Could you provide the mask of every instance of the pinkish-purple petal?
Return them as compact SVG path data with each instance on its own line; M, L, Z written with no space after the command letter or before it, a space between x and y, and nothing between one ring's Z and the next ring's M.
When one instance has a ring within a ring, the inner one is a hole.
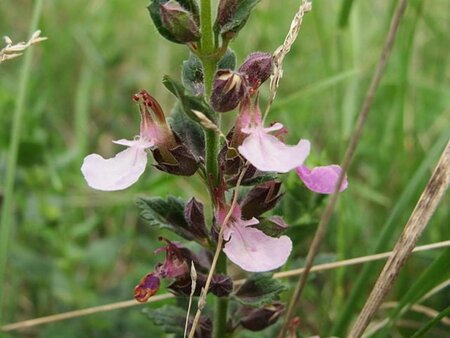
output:
M303 164L304 161L309 154L310 148L310 143L306 140L300 140L298 144L294 146L290 146L283 143L276 137L265 132L263 128L258 127L252 129L251 133L245 139L242 145L238 147L239 152L254 166L261 171L271 171L283 173L287 172Z
M89 186L97 190L108 191L122 190L130 186L137 181L146 168L147 160L147 154L142 146L136 145L118 153L114 158L106 159L97 154L91 154L85 157L81 170Z
M225 245L223 251L231 261L239 266L244 270L252 272L261 272L273 270L280 267L285 264L292 249L292 243L289 237L283 236L276 238L268 236L258 229L238 224L234 224L232 233L228 233L229 237L229 241Z
M337 182L339 176L341 172L340 166L336 165L331 165L327 166L322 166L316 167L311 170L304 166L300 166L296 168L296 172L307 188L315 192L323 194L331 194L334 192ZM340 191L344 191L348 185L347 179L345 176L340 188Z

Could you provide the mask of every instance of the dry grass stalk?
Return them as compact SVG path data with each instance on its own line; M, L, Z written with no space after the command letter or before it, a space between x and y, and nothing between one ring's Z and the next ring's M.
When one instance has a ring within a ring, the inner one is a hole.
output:
M71 319L93 314L121 309L145 304L138 302L134 300L125 301L99 306L47 316L10 324L0 327L0 331L6 332L18 330L59 321ZM330 263L320 264L312 267L311 272L317 272L336 269L336 268L361 264L371 261L384 259L390 256L391 252L387 252L378 254L354 258ZM413 252L427 251L441 248L450 247L450 240L415 247ZM303 273L304 268L301 268L274 274L274 278L285 278L297 276ZM172 294L164 294L150 298L147 304L176 297ZM450 284L450 281L446 281L435 288L420 300L421 303L428 295L434 294L440 291ZM235 286L243 284L245 279L233 281Z
M335 190L330 199L321 218L308 252L305 263L305 271L301 276L297 284L286 314L284 323L278 337L283 338L285 337L290 322L294 315L295 310L299 302L308 277L309 272L313 264L314 259L319 251L320 245L326 233L326 227L332 215L337 202L340 188L349 167L359 141L372 104L373 99L385 69L387 62L392 50L400 22L406 8L407 0L400 0L394 13L378 64L368 90L362 107L359 113L355 128L344 156L341 166L342 170L337 181Z
M450 141L449 141L427 185L409 219L405 226L403 231L381 273L354 325L348 337L361 337L380 305L382 301L392 286L400 270L410 255L428 222L438 205L444 193L447 189L450 181Z
M273 67L272 74L270 78L270 94L267 106L264 115L264 120L267 115L271 107L276 96L277 90L279 86L279 83L283 75L283 65L284 57L288 54L298 35L303 19L305 13L309 12L312 8L311 2L306 0L302 0L300 6L291 23L290 28L286 37L282 45L278 47L275 51L273 55Z
M21 42L14 44L8 36L4 36L4 40L6 44L4 48L0 50L0 64L5 61L21 56L25 50L31 46L31 45L36 44L42 41L47 40L47 37L40 37L41 32L42 31L38 30L33 33L30 39L26 42Z

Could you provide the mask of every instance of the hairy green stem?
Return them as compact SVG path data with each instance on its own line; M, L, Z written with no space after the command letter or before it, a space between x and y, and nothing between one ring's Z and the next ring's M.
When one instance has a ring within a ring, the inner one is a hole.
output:
M211 95L214 77L217 65L218 59L215 54L216 50L212 26L211 9L211 0L201 0L200 24L201 26L201 49L200 56L203 66L203 74L205 89L205 96L207 101ZM211 178L212 182L211 192L213 197L213 188L219 186L219 176L218 157L220 142L220 136L214 131L208 129L205 133L205 145L206 143L205 160L207 178ZM218 298L216 303L215 322L215 327L214 334L216 338L225 337L226 335L227 314L228 302L227 298ZM222 252L218 259L217 270L219 273L226 274L226 258ZM214 123L220 128L220 118L217 114L212 117Z
M228 299L225 297L221 298L217 298L214 326L215 334L214 336L217 338L226 337L228 313ZM227 272L226 257L222 251L219 257L217 265L217 273L226 275Z
M8 250L12 225L12 218L14 203L14 185L16 173L18 152L20 140L25 102L28 89L29 76L31 70L33 47L25 53L24 61L20 76L18 94L12 124L12 130L10 138L10 142L8 152L6 170L4 188L4 197L1 215L0 240L0 324L3 320L3 314L2 310L4 306L5 276L7 261ZM42 7L42 0L36 0L34 6L32 20L30 27L30 35L36 31Z

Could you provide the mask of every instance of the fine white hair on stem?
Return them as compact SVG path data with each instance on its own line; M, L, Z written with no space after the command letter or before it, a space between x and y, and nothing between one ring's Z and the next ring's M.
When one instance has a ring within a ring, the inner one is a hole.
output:
M35 31L27 42L19 42L14 44L10 37L4 35L4 39L6 46L0 50L0 63L4 62L4 61L13 59L22 55L24 51L32 45L47 40L47 37L40 37L41 31L39 30Z
M288 32L282 45L277 48L273 54L272 58L273 68L272 73L270 79L270 94L267 106L263 117L264 120L269 111L276 96L277 90L279 86L279 83L283 75L283 62L285 57L289 52L297 37L299 33L300 28L303 21L304 14L308 12L312 9L312 3L307 0L302 0L300 6L291 23L290 28Z

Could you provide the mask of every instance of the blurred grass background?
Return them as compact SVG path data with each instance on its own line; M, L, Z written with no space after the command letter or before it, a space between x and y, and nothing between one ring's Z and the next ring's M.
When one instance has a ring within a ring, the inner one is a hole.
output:
M147 1L103 0L45 1L39 27L49 39L34 47L34 57L25 109L15 184L13 230L10 242L7 276L5 285L4 323L12 322L131 298L134 285L162 258L153 255L159 233L140 224L134 202L139 195L175 195L187 198L193 195L207 202L208 197L197 178L188 179L172 177L149 168L137 184L126 191L107 193L92 191L85 183L80 171L82 159L88 153L96 152L105 156L114 154L118 148L111 143L112 139L128 138L138 133L138 112L130 97L142 87L158 98L168 113L175 101L160 83L164 73L179 78L182 60L188 55L185 47L169 43L157 35L145 8ZM342 196L319 260L344 259L390 249L411 212L450 133L450 2L446 0L411 0L400 29L394 50L380 87L349 175L350 187ZM395 1L361 1L333 0L313 0L313 11L305 17L299 38L285 61L285 75L269 118L283 122L289 129L289 141L293 142L300 137L310 139L314 148L307 164L338 163L341 159L378 58L394 7ZM137 307L34 328L22 333L11 333L6 337L148 337L159 332ZM330 330L345 305L361 267L352 267L312 276L300 314L305 334L324 333ZM240 63L252 51L273 51L283 40L300 1L273 1L263 0L251 17L246 27L232 44ZM12 119L23 57L3 63L0 67L0 176L3 184ZM296 258L289 267L300 266L316 224L313 219L306 220L295 205L300 185L293 175L286 177L286 198L282 208L291 224ZM34 0L2 0L0 4L0 33L20 42L27 38ZM397 301L440 252L418 253L408 262L389 297ZM450 239L449 199L447 195L424 234L420 244ZM346 315L356 314L380 268L379 264L369 271L363 293ZM426 305L439 310L450 302L448 288L426 301ZM389 336L409 337L411 328L398 326L391 329ZM427 320L425 315L407 314L406 319L419 325ZM448 327L438 325L431 334L438 338ZM390 231L380 239L382 226L387 223ZM268 96L266 87L261 98Z

